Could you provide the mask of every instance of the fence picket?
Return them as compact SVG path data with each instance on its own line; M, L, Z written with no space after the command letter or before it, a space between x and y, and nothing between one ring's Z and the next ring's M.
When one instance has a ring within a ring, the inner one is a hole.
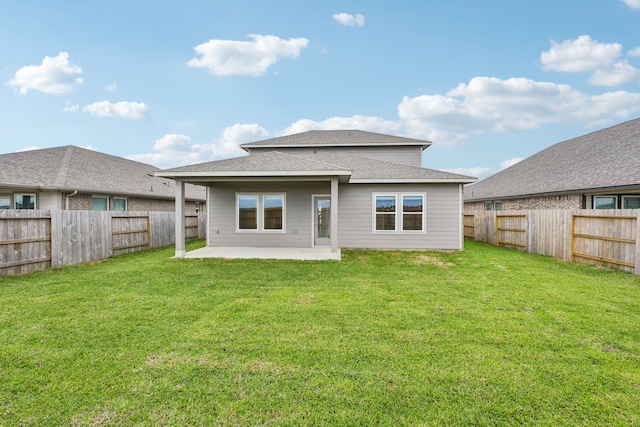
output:
M472 239L482 242L519 248L531 253L551 256L562 260L601 264L640 274L640 233L638 223L639 209L633 210L555 210L495 211L482 211L465 214L465 224L474 223ZM527 218L519 223L517 217ZM473 216L473 221L468 217Z
M67 266L100 260L121 253L168 246L175 243L175 212L128 212L96 211L0 210L0 276L23 274L51 267ZM188 232L184 234L190 238L205 238L206 213L189 213Z

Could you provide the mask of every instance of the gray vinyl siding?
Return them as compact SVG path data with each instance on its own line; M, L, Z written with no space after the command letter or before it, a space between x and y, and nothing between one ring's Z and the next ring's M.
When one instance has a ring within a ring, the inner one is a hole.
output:
M355 184L340 187L339 202L340 211L339 222L339 247L344 248L403 249L462 249L461 226L461 201L460 184L406 184L402 185L390 184L373 185L369 184ZM374 219L372 198L374 193L426 193L426 234L388 233L376 233L372 232Z
M422 148L418 146L394 146L372 147L362 146L364 147L289 147L267 148L250 148L250 154L257 154L272 151L278 151L284 153L301 156L312 155L316 153L336 152L350 154L382 161L387 161L410 166L421 167L422 161Z
M342 248L408 249L462 249L461 204L460 184L340 184L339 189L339 213L338 246ZM330 194L329 182L315 183L268 182L264 183L238 183L220 184L210 187L208 206L208 246L304 247L313 246L312 194ZM373 232L373 217L372 198L374 193L426 193L426 234L405 234L401 233L385 234ZM248 193L286 193L286 233L236 232L235 205L237 192Z
M208 207L209 222L208 246L289 247L311 247L313 243L312 238L312 194L330 194L330 182L319 183L315 182L302 183L268 182L266 183L246 183L220 184L210 187ZM237 192L246 193L286 193L285 224L285 233L279 232L236 232L235 204Z

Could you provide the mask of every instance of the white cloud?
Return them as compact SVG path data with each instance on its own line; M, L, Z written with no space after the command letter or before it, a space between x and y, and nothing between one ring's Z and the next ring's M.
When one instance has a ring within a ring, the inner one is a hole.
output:
M617 86L632 82L640 82L640 70L629 64L628 60L616 61L622 52L622 45L615 43L605 44L592 40L589 35L584 35L575 40L566 40L559 44L552 41L552 46L550 50L541 54L540 60L546 70L553 70L563 72L574 72L593 71L592 75L588 80L590 84L605 86ZM640 56L640 47L627 51L630 57Z
M587 122L605 119L614 116L623 118L640 111L640 94L622 91L612 92L594 96L585 94L568 86L547 82L539 82L522 78L514 78L506 80L486 77L475 77L467 84L461 84L445 95L424 95L416 97L405 97L398 108L399 115L408 134L432 140L436 144L451 145L467 138L469 134L531 129L546 123Z
M478 134L533 129L549 123L576 123L581 122L603 124L615 117L621 119L636 115L640 112L640 93L621 91L609 92L599 95L588 95L569 86L548 82L540 82L522 78L502 79L476 76L467 83L461 84L444 95L439 94L404 97L398 107L398 118L392 121L373 116L332 117L321 121L301 119L284 129L279 134L291 134L316 129L356 129L407 136L432 141L435 145L452 146L466 139L473 134Z
M627 60L624 60L616 63L609 67L596 70L593 75L588 79L589 83L606 86L618 86L630 82L640 82L640 69L638 69L629 64Z
M44 93L51 94L62 94L72 92L75 88L83 83L83 79L77 76L83 72L81 67L70 62L68 52L60 52L57 56L52 58L47 56L43 59L41 65L34 65L24 66L16 72L14 78L8 82L9 85L19 87L19 92L24 95L30 90L37 90Z
M511 159L505 160L501 162L499 170L495 170L494 168L490 167L482 167L458 168L442 169L443 171L475 177L481 179L485 178L509 167L525 159L517 157Z
M99 117L119 118L141 120L149 117L149 108L145 103L121 101L121 102L112 103L108 101L99 101L84 107L82 112L87 112L94 116Z
M261 76L266 73L270 66L274 65L280 58L297 58L302 50L307 46L309 41L305 38L293 38L286 40L270 35L258 35L254 34L248 36L252 41L214 40L198 45L193 49L202 57L191 59L186 65L198 68L207 68L211 74L222 76L235 75Z
M37 150L41 149L41 147L33 146L29 146L25 147L16 151L17 152L23 152L28 151Z
M447 169L445 168L440 170L448 172L479 178L488 176L494 172L493 168L487 167L474 167L472 168L453 168Z
M640 57L640 46L638 47L637 47L628 51L627 54L630 57Z
M346 13L339 13L332 16L333 19L338 22L345 26L354 27L360 28L364 26L365 22L365 17L359 13L354 15Z
M640 0L623 0L628 6L634 9L640 9Z
M77 112L79 109L79 104L75 103L71 103L73 102L69 100L65 102L65 106L63 109L64 112Z
M214 143L194 144L189 136L181 134L167 134L156 140L153 149L153 153L140 154L128 156L129 159L154 165L161 168L169 168L183 165L199 163L239 156L247 154L238 146L243 143L264 139L268 136L268 132L263 128L255 124L237 124L223 129L221 138L216 139Z
M622 50L622 45L615 43L600 43L594 40L588 35L583 35L574 40L566 40L561 43L551 42L551 49L541 53L540 60L545 70L551 70L563 72L574 72L591 71L611 65L620 55Z
M520 162L525 159L520 157L516 157L511 159L505 160L504 161L500 163L500 170L503 170Z
M118 85L114 82L112 82L112 83L106 86L105 89L106 90L110 92L112 92L116 90L117 86Z
M326 119L320 122L307 119L302 119L294 123L280 132L283 135L299 133L311 130L353 129L365 130L373 132L397 134L403 132L403 127L401 123L397 121L385 120L378 117L370 117L358 115L349 117L334 117Z

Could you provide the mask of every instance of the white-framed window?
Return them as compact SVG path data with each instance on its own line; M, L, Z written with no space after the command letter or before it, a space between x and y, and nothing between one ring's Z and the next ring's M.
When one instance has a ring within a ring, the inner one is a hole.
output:
M105 196L92 196L92 210L97 211L105 211L109 210L109 198Z
M594 196L593 205L594 203L594 209L617 209L617 196Z
M113 201L113 210L116 211L127 211L127 199L125 198L115 198L114 196Z
M286 195L281 193L236 193L236 231L245 232L284 232L286 228L285 224L286 214Z
M426 203L426 194L422 193L373 193L373 233L424 233L426 230L426 215L425 211Z
M485 211L493 211L491 210L499 211L503 209L503 202L499 201L488 201L484 203L485 207Z
M397 205L397 199L395 194L376 194L374 197L375 224L374 229L376 231L396 231Z
M0 195L0 209L11 209L11 196L9 195Z
M36 194L14 194L14 209L36 209Z
M640 209L640 196L623 196L622 201L623 205L623 209Z

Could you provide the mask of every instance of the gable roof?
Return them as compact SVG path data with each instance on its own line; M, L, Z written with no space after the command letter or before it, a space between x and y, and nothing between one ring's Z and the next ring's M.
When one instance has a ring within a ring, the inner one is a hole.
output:
M531 156L524 160L477 183L465 187L465 201L537 196L551 194L568 194L588 190L602 190L640 185L640 119L635 119L556 144Z
M299 147L345 146L385 146L410 145L419 146L424 149L431 145L431 142L423 140L356 130L312 130L306 132L263 140L240 145L240 147L247 151L254 147L266 148Z
M223 179L234 179L246 177L258 178L263 177L301 177L336 176L351 183L377 182L382 183L408 183L412 182L431 183L439 182L462 183L474 182L475 178L456 174L372 159L341 153L323 153L304 156L293 155L275 151L269 152L164 170L156 173L156 176L176 178L181 178L195 182L200 181L213 181Z
M169 180L156 177L152 173L159 169L155 166L69 145L58 147L12 153L0 155L0 188L15 189L70 191L105 193L160 199L175 199L175 183ZM205 200L206 188L189 185L185 190L187 200Z

